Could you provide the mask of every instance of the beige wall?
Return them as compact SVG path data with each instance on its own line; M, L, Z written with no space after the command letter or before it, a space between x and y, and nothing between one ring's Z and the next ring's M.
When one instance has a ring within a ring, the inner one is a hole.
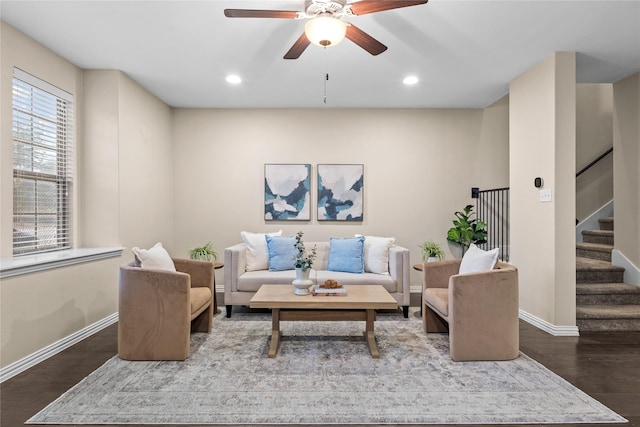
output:
M123 246L127 248L121 258L115 258L3 279L0 285L0 333L1 337L0 366L4 367L117 312L117 292L118 266L132 258L129 249L134 244L145 248L161 240L170 250L172 245L173 201L172 144L171 137L171 109L119 71L82 71L9 26L2 22L1 82L2 126L2 168L1 217L2 257L11 257L12 185L12 146L11 127L4 124L11 122L11 82L13 65L18 67L75 94L77 162L76 180L78 229L77 244L86 247Z
M111 315L117 311L117 288L119 257L92 262L4 279L0 281L0 318L1 336L0 365L3 368L29 355Z
M84 244L88 246L120 246L119 216L119 123L120 119L119 102L119 72L85 71L84 78L85 109L84 114L85 142L83 152L84 161L78 165L82 172L82 195L80 202L82 209L82 232Z
M4 22L0 21L1 40L0 89L1 120L2 124L0 136L2 142L0 150L0 192L2 199L0 206L0 257L10 257L12 253L12 224L13 214L12 197L12 149L12 88L13 68L16 67L68 92L74 95L74 108L77 112L82 110L82 71L74 65L45 48ZM81 113L76 116L74 124L74 138L77 143L81 142Z
M175 229L174 238L176 253L184 255L190 247L211 241L221 254L225 247L240 242L240 231L270 231L282 229L288 235L302 229L307 240L326 240L330 237L351 236L355 233L395 237L397 243L410 249L412 263L421 262L420 243L427 239L439 241L447 250L446 232L451 225L454 212L470 202L470 187L475 186L508 186L507 145L507 130L490 130L507 124L508 111L503 101L489 110L370 110L360 109L338 110L247 110L179 109L174 112ZM318 221L312 209L312 221L270 222L264 220L264 163L310 163L312 167L312 206L316 205L316 166L320 163L364 163L364 221L360 223ZM422 278L413 271L412 285L419 286ZM221 283L221 273L216 279Z
M635 74L614 84L614 153L615 181L614 185L615 205L615 248L619 251L634 265L636 269L640 268L640 122L640 73Z
M580 170L603 153L613 146L613 90L611 84L578 84L576 90L576 172ZM613 199L613 155L611 153L576 179L576 216L580 222Z
M514 80L510 86L510 174L511 196L511 250L512 262L519 267L520 292L520 309L555 326L575 326L575 128L576 124L575 53L555 53ZM533 186L534 177L543 177L544 189L552 189L553 201L549 203L540 203L538 190Z
M99 246L114 245L148 247L160 240L170 251L172 243L173 203L173 153L171 137L171 109L120 71L110 70L92 70L85 72L86 121L84 174L86 186L96 191L87 191L83 194L82 201L85 212L83 224L86 244ZM130 252L126 251L125 259L130 259Z
M117 274L112 260L106 260L5 279L0 282L0 333L1 337L0 362L3 367L114 313L114 304L117 294ZM0 22L2 34L0 92L0 102L2 106L1 161L1 221L0 236L2 258L12 257L12 136L11 132L13 67L17 67L73 94L76 114L74 138L79 156L82 152L82 114L83 108L82 71L3 22ZM76 170L76 194L80 194L82 178ZM76 235L74 240L79 243L81 236ZM81 208L76 204L76 214Z

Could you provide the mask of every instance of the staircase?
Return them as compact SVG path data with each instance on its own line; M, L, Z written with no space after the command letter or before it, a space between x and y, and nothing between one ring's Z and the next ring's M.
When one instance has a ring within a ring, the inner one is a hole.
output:
M623 284L624 268L611 265L611 252L614 247L613 218L603 218L599 220L600 230L582 231L584 243L578 243L576 249L576 322L580 331L640 331L640 286Z

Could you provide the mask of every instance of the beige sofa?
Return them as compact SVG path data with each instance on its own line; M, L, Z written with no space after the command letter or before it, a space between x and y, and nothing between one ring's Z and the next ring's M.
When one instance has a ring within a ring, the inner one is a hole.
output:
M317 255L309 278L316 283L322 283L328 279L334 279L345 285L356 284L370 285L378 284L383 286L398 302L403 308L404 317L408 317L408 310L410 299L409 249L393 244L389 249L389 269L388 274L334 272L327 270L329 254L329 241L321 242L304 242L307 248L317 247ZM282 284L291 283L295 278L295 270L277 271L262 270L252 271L246 271L246 246L244 242L224 249L224 298L228 317L231 317L232 305L243 305L248 306L251 299L262 284Z
M461 259L433 262L423 264L423 323L425 332L449 332L451 358L456 361L481 360L508 360L519 356L519 331L518 270L512 265L498 261L494 270L458 275Z

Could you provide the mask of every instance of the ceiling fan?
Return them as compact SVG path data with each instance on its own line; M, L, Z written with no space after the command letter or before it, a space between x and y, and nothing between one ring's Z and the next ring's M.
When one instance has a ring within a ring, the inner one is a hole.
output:
M371 54L377 55L387 50L386 46L362 30L344 20L352 17L377 12L423 4L429 0L364 0L348 3L344 0L305 0L305 12L297 11L271 10L241 9L224 9L225 17L234 18L271 18L294 19L310 19L305 25L305 31L297 40L285 55L283 59L297 59L311 43L325 47L334 46L345 38L350 40Z

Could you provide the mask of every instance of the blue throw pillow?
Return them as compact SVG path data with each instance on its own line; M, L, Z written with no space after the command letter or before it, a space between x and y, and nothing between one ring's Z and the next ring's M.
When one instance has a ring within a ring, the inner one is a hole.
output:
M269 271L277 271L290 270L294 269L294 257L296 254L296 250L295 245L296 241L294 236L275 236L265 235L268 251L268 259Z
M328 271L334 271L356 273L364 273L364 236L353 238L330 238L330 247L328 265Z

